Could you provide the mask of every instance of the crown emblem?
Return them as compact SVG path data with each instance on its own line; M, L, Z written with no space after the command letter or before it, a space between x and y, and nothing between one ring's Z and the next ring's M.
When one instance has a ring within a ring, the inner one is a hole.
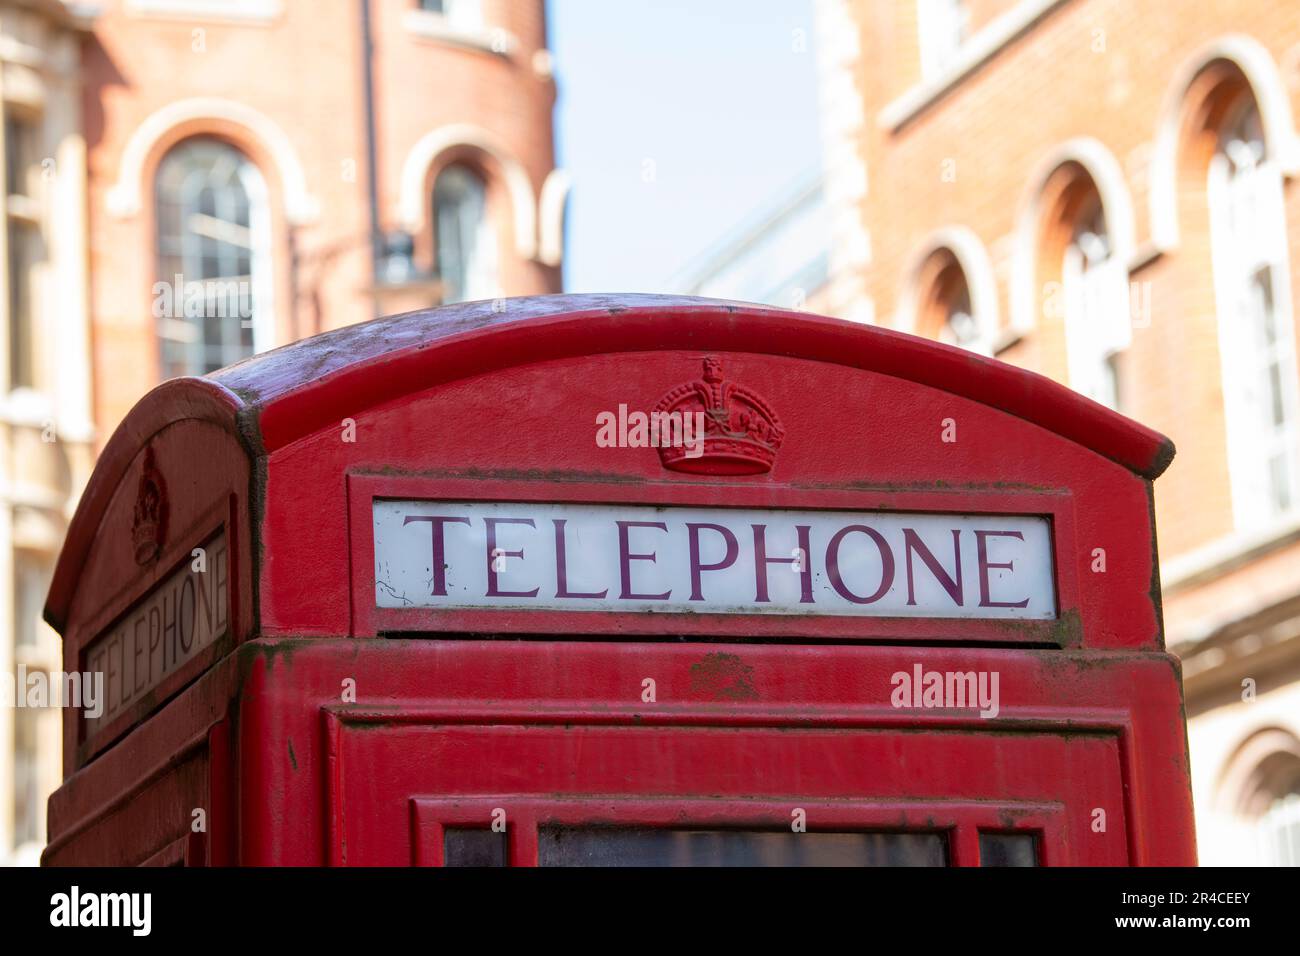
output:
M165 484L156 464L153 448L149 447L146 452L138 488L133 517L132 537L135 562L145 566L160 554L165 537L168 511Z
M662 466L671 470L698 474L737 475L760 474L770 471L784 436L784 431L776 415L766 401L746 387L723 380L721 360L711 356L703 359L703 379L678 386L667 393L654 408L657 413L704 414L703 451L679 445L659 447Z

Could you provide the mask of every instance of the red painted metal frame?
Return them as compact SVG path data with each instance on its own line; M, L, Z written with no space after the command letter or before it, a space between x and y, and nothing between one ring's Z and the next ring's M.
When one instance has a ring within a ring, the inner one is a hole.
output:
M111 745L140 720L230 652L236 642L238 603L237 575L240 571L237 530L239 526L236 498L232 494L189 527L173 534L163 560L158 561L149 589L192 560L192 548L205 546L224 531L226 535L228 562L228 633L163 680L142 700L134 704L97 733L93 740L87 740L84 717L77 711L77 764L82 765ZM64 648L76 655L76 670L84 672L89 670L86 658L87 649L139 603L141 596L135 589L113 596L81 630L77 640Z
M299 742L297 773L288 773L273 744L266 760L258 757L246 783L246 813L261 820L268 814L255 794L282 793L288 805L303 806L320 777L304 771L302 741L319 734L326 798L320 817L308 816L299 825L326 827L326 849L314 862L395 864L409 860L409 799L436 795L448 799L522 792L517 782L528 779L538 800L583 789L581 776L565 788L537 778L510 756L529 732L643 734L697 733L695 759L714 764L769 765L764 747L802 748L800 784L792 790L768 775L718 804L737 811L775 785L777 797L798 793L800 802L834 798L880 803L913 800L1063 801L1075 840L1091 839L1096 797L1071 791L1051 767L1025 755L1009 759L1018 772L999 789L978 754L993 755L994 742L1070 748L1086 740L1111 741L1115 764L1090 770L1077 783L1112 789L1115 802L1103 803L1114 843L1101 859L1136 865L1189 865L1195 862L1190 794L1177 786L1187 773L1185 733L1167 714L1181 700L1177 664L1165 654L1044 649L860 646L651 644L416 640L355 643L301 640L290 667L260 673L240 727L249 742L288 735ZM1001 676L1001 714L988 720L971 711L896 709L889 704L889 674L918 663L927 669L997 671ZM832 740L847 734L904 734L911 754L927 740L948 740L945 760L927 764L928 791L892 761L852 770L863 780L848 780L813 739ZM693 682L698 664L724 654L748 670L754 692L750 698L714 697ZM651 794L631 783L625 796L685 800L720 797L679 765L659 761ZM306 849L300 838L256 824L243 845L247 862L290 862L282 854ZM337 702L338 676L351 675L374 696L351 705ZM648 704L639 699L642 675L656 676L659 702ZM586 799L600 801L613 793L588 779ZM516 783L481 790L484 774ZM440 749L432 744L452 732L456 741ZM599 753L592 738L581 752ZM468 744L483 733L485 749Z
M1074 500L1070 492L1024 492L956 489L924 492L755 485L717 480L685 485L679 482L639 483L633 498L625 482L552 482L460 477L432 478L349 473L348 487L353 635L372 636L390 632L481 632L555 634L695 634L713 637L828 638L870 641L921 641L1078 646L1083 636L1062 626L1078 609ZM1055 620L982 620L966 618L895 618L865 616L648 613L522 609L390 609L376 607L372 507L373 499L464 500L827 510L845 510L1043 516L1050 518L1058 612Z
M45 619L67 638L69 612L88 557L105 512L137 455L156 435L177 422L189 420L216 425L234 436L239 437L238 417L243 406L238 396L217 382L199 378L177 378L160 384L135 406L115 431L101 452L70 524L54 573L45 607ZM231 524L231 534L238 530L238 524Z
M1169 439L1046 378L961 349L880 327L740 302L657 295L566 295L510 299L506 310L488 300L386 318L340 330L257 356L218 373L214 379L257 411L263 449L269 452L376 405L444 382L520 364L605 352L659 351L672 347L796 356L895 376L995 406L1091 449L1150 479L1159 475L1173 458Z
M740 303L668 296L588 295L512 299L505 311L486 301L382 319L332 332L259 355L204 379L174 379L157 386L129 413L103 450L72 521L54 574L46 607L47 621L64 633L72 598L103 514L135 456L162 428L184 419L214 423L238 438L252 459L261 458L341 419L431 386L524 363L603 352L662 350L672 342L695 349L788 355L896 376L998 408L1082 445L1150 480L1160 474L1174 455L1169 439L1042 376L955 348L877 327Z
M1059 803L922 800L903 801L770 799L737 800L648 798L623 796L540 798L533 794L504 794L487 797L412 797L413 866L443 866L444 831L447 826L483 826L497 808L509 806L506 828L509 866L538 867L538 827L545 825L621 825L635 827L670 827L688 821L691 828L740 828L789 831L792 806L807 811L808 831L851 831L936 833L944 837L948 866L980 866L978 837L981 832L1033 834L1037 839L1038 864L1045 867L1070 863L1063 817L1065 808Z

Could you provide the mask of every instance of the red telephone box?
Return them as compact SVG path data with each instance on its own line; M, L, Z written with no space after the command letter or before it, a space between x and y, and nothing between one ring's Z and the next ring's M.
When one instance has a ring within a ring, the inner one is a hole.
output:
M1173 456L1168 440L1041 377L961 350L882 329L749 305L653 296L563 296L468 304L376 320L261 355L206 378L169 380L140 401L109 442L77 511L45 612L64 639L66 668L103 683L98 706L65 711L65 782L50 800L47 864L367 864L798 863L960 865L1193 864L1194 842L1180 673L1163 643L1151 484Z

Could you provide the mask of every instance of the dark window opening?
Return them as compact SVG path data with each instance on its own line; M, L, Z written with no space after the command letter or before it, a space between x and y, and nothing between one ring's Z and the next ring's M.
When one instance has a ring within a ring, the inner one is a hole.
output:
M444 867L504 867L508 865L507 842L505 830L499 832L488 828L448 827L444 829Z
M979 837L980 867L1031 867L1038 866L1037 838L1034 833L1020 832L1010 833L981 832Z
M946 839L939 833L866 832L805 832L728 829L681 829L550 826L539 830L539 864L543 866L624 866L667 867L710 866L781 867L926 866L941 867L947 865Z

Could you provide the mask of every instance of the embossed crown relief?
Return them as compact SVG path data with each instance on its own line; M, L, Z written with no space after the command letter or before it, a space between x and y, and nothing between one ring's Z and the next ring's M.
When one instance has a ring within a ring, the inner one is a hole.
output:
M724 379L721 359L711 356L703 359L703 379L679 385L668 392L655 407L656 413L680 413L684 416L704 412L704 436L702 453L688 454L689 449L678 445L658 448L662 465L669 470L699 474L726 475L762 474L770 471L784 436L784 430L771 406L751 389Z
M161 552L165 540L168 510L166 486L156 462L152 445L146 451L137 491L137 496L133 514L132 539L134 556L137 563L143 566L156 559Z

